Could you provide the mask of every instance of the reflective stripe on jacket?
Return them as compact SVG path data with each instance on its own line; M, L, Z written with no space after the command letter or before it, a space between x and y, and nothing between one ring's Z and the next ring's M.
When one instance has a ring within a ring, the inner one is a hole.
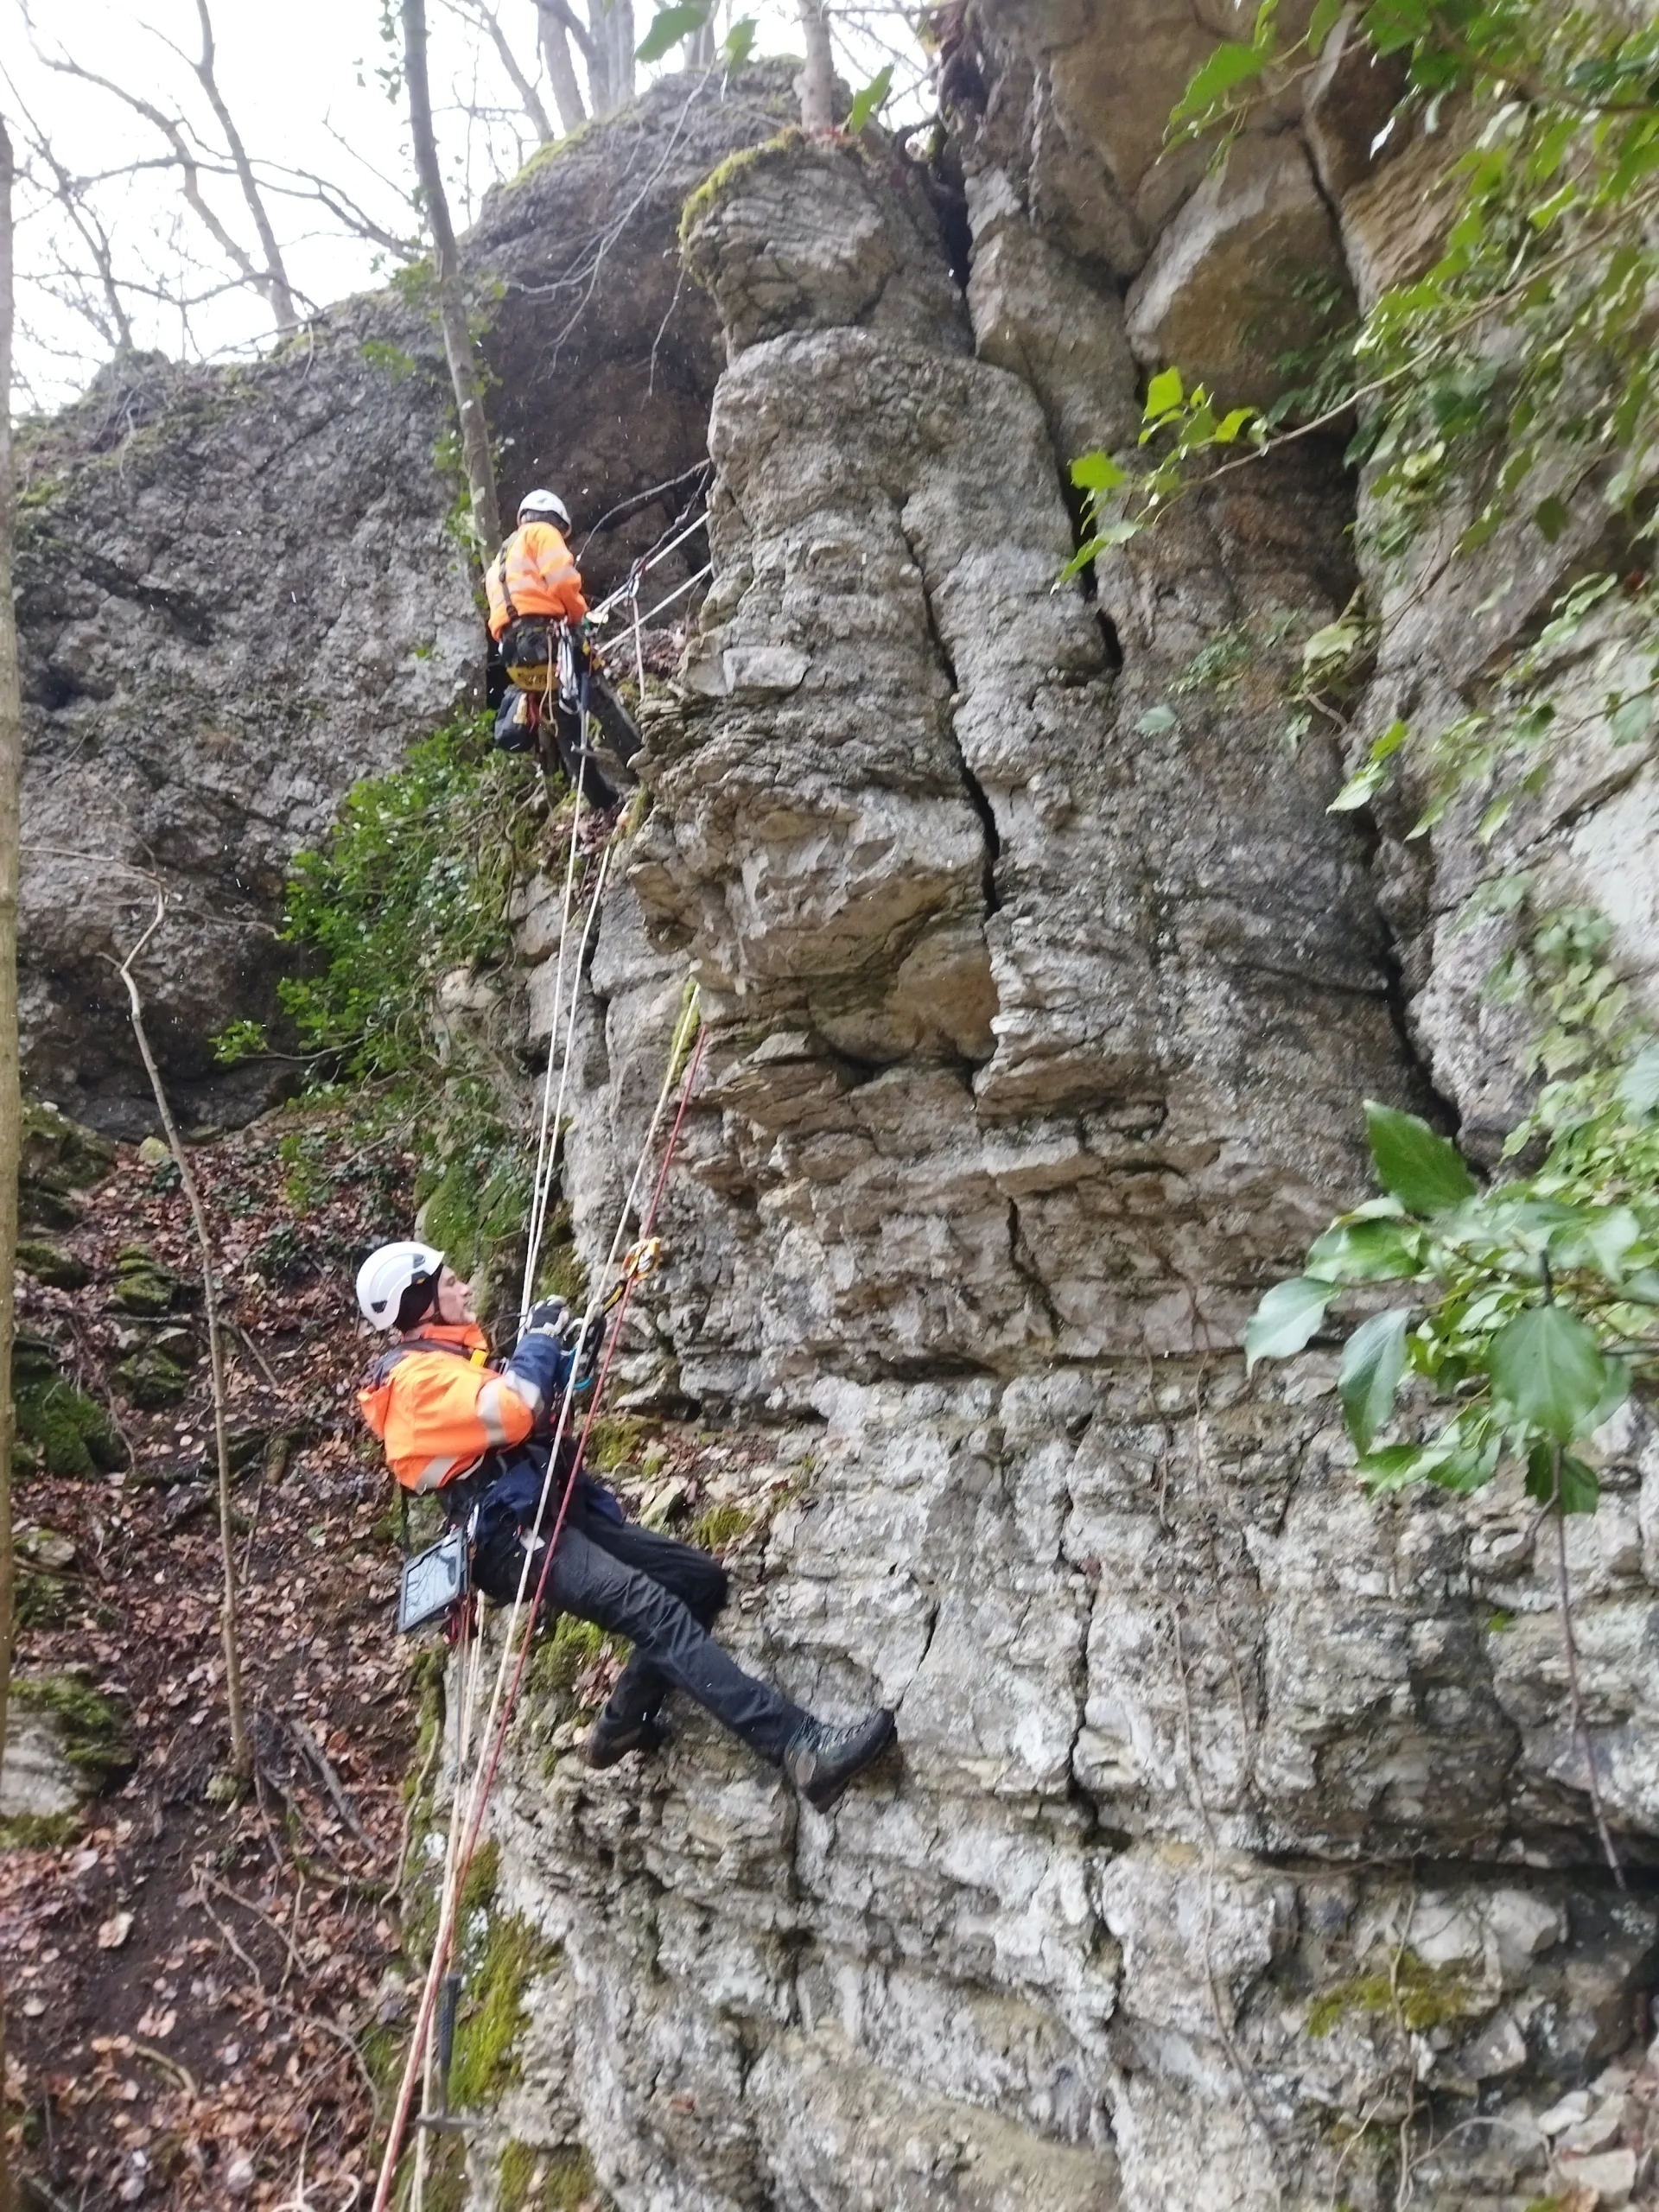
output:
M486 1452L523 1443L546 1410L554 1388L562 1384L569 1357L550 1339L528 1340L499 1376L484 1365L488 1342L478 1326L433 1324L409 1332L379 1363L371 1385L358 1395L364 1418L384 1445L391 1471L403 1488L422 1493L437 1489L475 1469Z
M518 528L508 540L486 573L490 636L499 639L511 621L523 615L551 616L577 622L588 612L578 570L563 534L550 523L535 521Z

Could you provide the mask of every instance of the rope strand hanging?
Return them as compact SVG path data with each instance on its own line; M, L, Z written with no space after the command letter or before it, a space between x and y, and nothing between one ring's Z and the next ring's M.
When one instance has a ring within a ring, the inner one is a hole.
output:
M454 1943L458 1903L477 1845L488 1799L525 1668L535 1623L578 1471L610 1371L636 1277L632 1269L624 1273L620 1300L550 1538L543 1549L535 1596L524 1618L524 1599L575 1397L575 1363L562 1398L537 1510L507 1623L465 1815L459 1809L463 1794L459 1761L436 1933L373 2202L373 2212L387 2212L417 2082L423 2076L437 1994ZM640 1222L640 1244L649 1241L701 1067L704 1044L696 988L690 986L671 1039L664 1077L618 1219L611 1246L584 1317L584 1334L608 1299L607 1279L616 1271L631 1215ZM677 1109L648 1205L642 1217L636 1212L638 1198L682 1064L685 1066ZM474 1678L458 1729L458 1742L469 1739L479 1686ZM518 1643L510 1686L506 1676Z

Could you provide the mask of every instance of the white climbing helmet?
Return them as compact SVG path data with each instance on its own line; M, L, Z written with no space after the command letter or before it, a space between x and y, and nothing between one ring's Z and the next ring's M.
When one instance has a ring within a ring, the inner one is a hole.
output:
M551 520L568 531L571 526L571 518L564 502L556 494L545 489L533 489L525 494L519 503L517 519L520 524L535 520Z
M435 1277L444 1263L444 1255L435 1249L416 1241L401 1241L380 1247L363 1262L356 1279L356 1298L364 1318L375 1326L385 1330L395 1326L404 1293L415 1283Z

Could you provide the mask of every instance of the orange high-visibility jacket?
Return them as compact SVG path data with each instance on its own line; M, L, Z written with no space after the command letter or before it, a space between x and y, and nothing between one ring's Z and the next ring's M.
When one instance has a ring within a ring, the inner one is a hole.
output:
M534 520L514 531L486 572L486 582L489 608L488 625L491 636L499 639L512 620L521 615L555 616L578 622L588 611L576 564L561 532L552 524Z
M431 1491L472 1471L488 1450L522 1443L530 1436L546 1400L532 1378L522 1374L496 1375L485 1365L488 1341L478 1325L433 1323L408 1332L380 1361L371 1385L358 1395L366 1423L384 1445L391 1470L402 1487L417 1492Z

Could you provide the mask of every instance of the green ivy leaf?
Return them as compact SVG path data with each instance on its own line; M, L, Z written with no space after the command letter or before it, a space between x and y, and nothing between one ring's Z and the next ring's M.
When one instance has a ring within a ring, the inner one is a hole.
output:
M636 60L651 63L662 58L676 43L700 29L709 16L709 6L696 0L681 0L681 3L661 9L652 19L645 37L636 49Z
M1420 1117L1368 1099L1365 1103L1367 1133L1376 1170L1384 1187L1412 1213L1433 1218L1476 1196L1478 1186L1454 1145L1434 1131Z
M1336 1294L1333 1285L1307 1278L1297 1278L1279 1284L1267 1293L1246 1327L1244 1343L1248 1374L1262 1358L1285 1358L1302 1350L1318 1329L1330 1299Z
M1139 716L1135 726L1137 734L1143 735L1156 735L1164 734L1176 728L1179 719L1174 710L1166 704L1160 703L1147 708Z
M1618 1085L1619 1102L1626 1112L1637 1120L1646 1120L1659 1108L1659 1043L1646 1045L1626 1070Z
M1361 1453L1369 1452L1376 1433L1392 1414L1397 1388L1405 1367L1405 1334L1410 1318L1408 1309L1393 1309L1368 1319L1351 1336L1345 1349L1338 1378L1338 1392L1350 1435Z
M1363 1455L1357 1464L1357 1470L1372 1496L1401 1489L1424 1478L1433 1462L1433 1448L1416 1443L1386 1446Z
M739 70L747 63L753 49L757 31L756 18L745 16L733 24L723 43L723 56L728 70Z
M1398 717L1371 743L1365 764L1349 779L1326 811L1354 810L1366 804L1386 783L1389 772L1387 764L1409 735L1409 725Z
M1315 1279L1349 1283L1409 1278L1419 1273L1421 1244L1419 1234L1396 1218L1378 1218L1338 1224L1322 1235L1311 1248L1304 1272Z
M1156 373L1149 382L1143 413L1147 423L1155 423L1179 408L1185 397L1181 372L1174 366Z
M1273 57L1266 48L1230 41L1217 48L1194 73L1169 118L1172 126L1205 114L1236 87L1261 75Z
M1623 1281L1625 1259L1640 1240L1643 1230L1634 1212L1628 1206L1595 1205L1571 1210L1571 1217L1552 1230L1547 1242L1551 1258L1560 1268L1592 1268L1616 1287Z
M1547 541L1553 543L1560 537L1569 521L1568 511L1559 496L1549 495L1537 504L1532 514L1535 524Z
M1103 450L1096 449L1074 460L1070 466L1070 478L1073 486L1098 495L1107 493L1128 480L1129 472Z
M1570 1453L1560 1452L1559 1500L1562 1513L1594 1513L1599 1502L1599 1480L1594 1470ZM1525 1484L1527 1493L1541 1504L1549 1505L1556 1501L1555 1458L1559 1446L1540 1441L1529 1452Z
M1343 14L1345 0L1316 0L1306 34L1310 51L1316 56L1320 54L1330 35Z
M1610 1382L1609 1371L1592 1329L1565 1306L1555 1304L1529 1309L1507 1324L1492 1340L1487 1359L1495 1398L1516 1419L1562 1442L1588 1433Z
M890 61L883 67L872 79L854 99L847 120L846 130L849 135L855 136L866 127L887 99L892 85L894 67Z
M1375 0L1362 19L1363 29L1379 54L1385 56L1426 36L1430 28L1430 8L1427 0Z

